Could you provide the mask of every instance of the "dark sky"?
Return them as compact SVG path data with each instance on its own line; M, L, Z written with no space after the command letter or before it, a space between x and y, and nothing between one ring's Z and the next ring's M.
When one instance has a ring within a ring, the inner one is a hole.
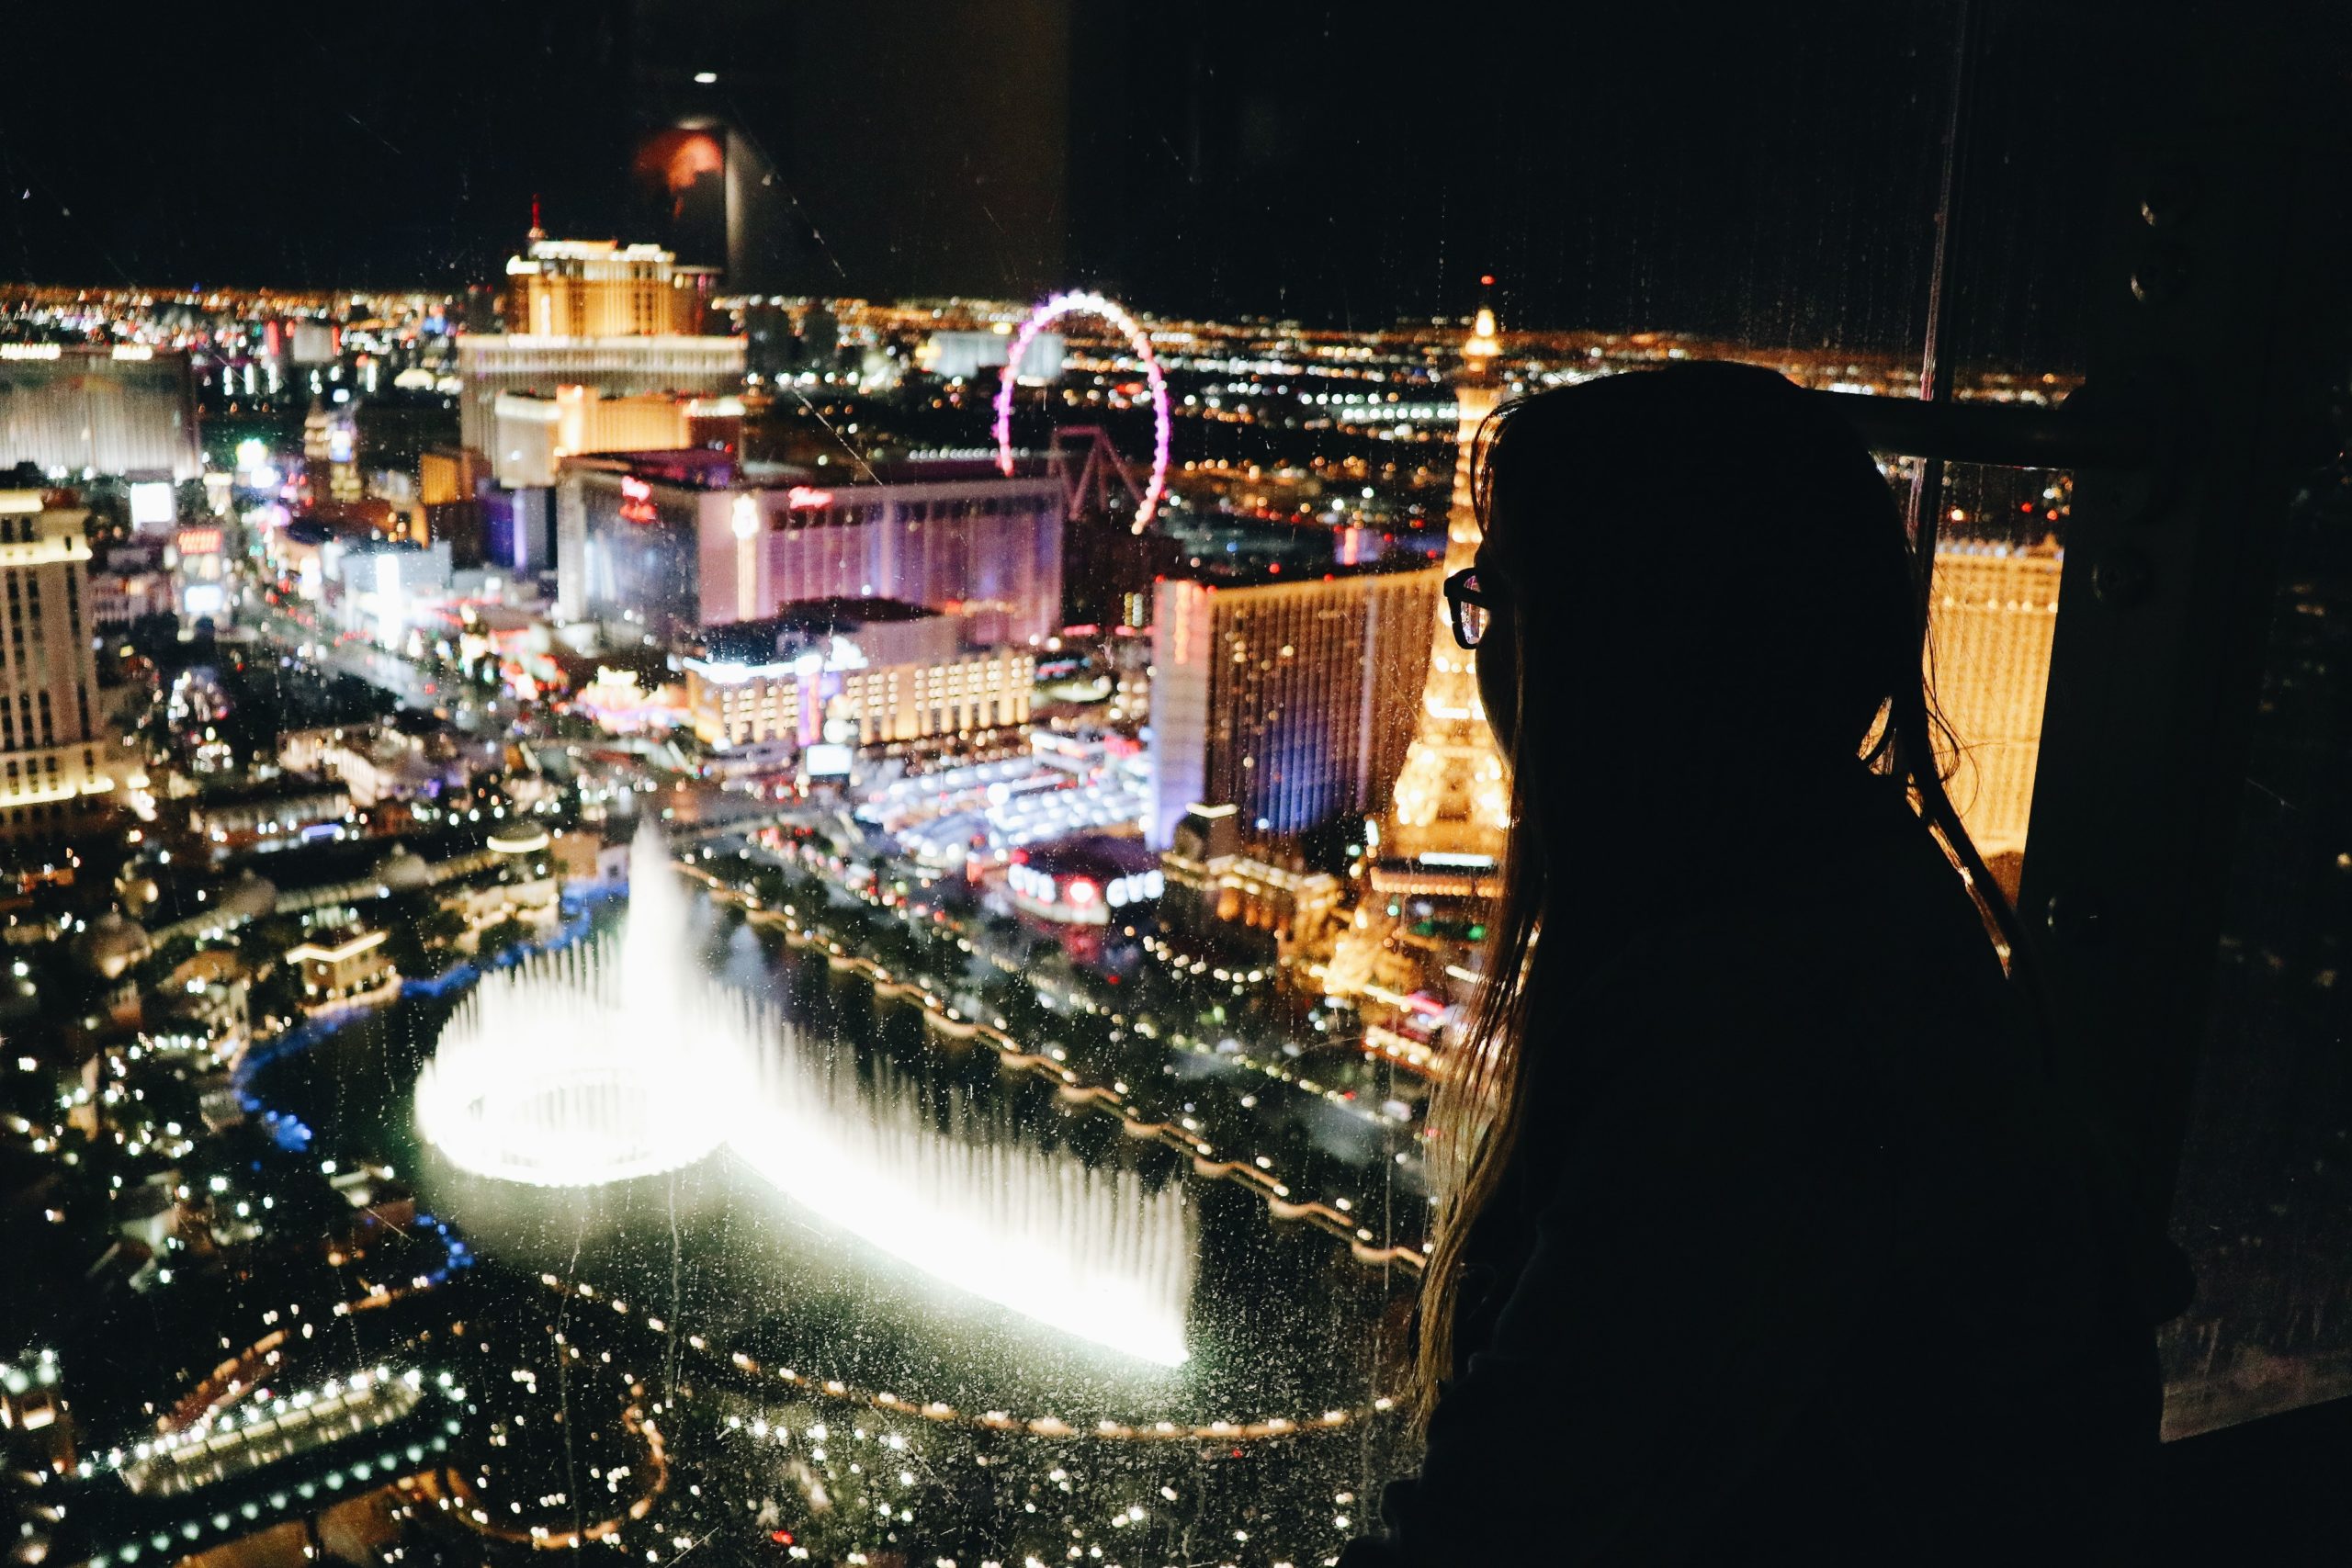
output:
M1025 292L1069 281L1103 282L1150 311L1279 314L1359 327L1468 305L1481 271L1499 274L1506 317L1531 325L1677 329L1773 343L1896 348L1919 336L1954 30L1949 4L1442 5L1391 1L1202 0L1173 6L1130 0L865 0L836 6L793 0L387 0L334 6L227 2L179 35L140 33L92 65L87 12L45 5L10 21L12 53L59 68L17 73L0 112L0 276L45 282L451 286L488 277L520 238L536 192L556 232L641 235L626 174L632 139L685 107L715 107L752 135L775 194L755 247L763 287L863 293ZM2099 180L2103 7L1985 4L1972 223L1963 231L1962 311L1981 354L2065 367L2086 220L2082 198ZM698 99L685 84L706 64L723 78Z
M1891 343L1917 337L1953 32L1936 6L1692 6L1527 7L1520 17L1468 6L1286 7L1210 0L1216 24L1144 51L1178 77L1167 111L1130 123L1131 254L1120 257L1144 291L1188 285L1231 307L1375 325L1397 313L1460 310L1483 272L1502 278L1507 316L1536 324L1682 328L1771 341Z

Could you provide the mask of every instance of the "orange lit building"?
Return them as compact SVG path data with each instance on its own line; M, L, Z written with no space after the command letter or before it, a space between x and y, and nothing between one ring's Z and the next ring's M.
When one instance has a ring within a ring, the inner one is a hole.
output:
M1162 906L1163 922L1204 936L1226 925L1270 934L1282 953L1322 939L1341 898L1338 879L1329 874L1280 865L1242 851L1233 806L1195 807L1177 826L1172 844L1160 856L1168 897Z
M382 948L387 933L379 930L345 932L341 940L326 944L306 942L287 950L284 960L298 970L302 981L304 1008L313 1011L392 993L399 987L400 976Z
M1509 829L1510 786L1476 683L1475 657L1455 641L1448 607L1441 601L1431 611L1426 671L1410 720L1415 729L1385 818L1367 827L1367 877L1322 978L1327 992L1358 997L1369 1006L1366 1041L1415 1068L1426 1067L1446 1010L1435 993L1467 990L1473 953L1484 933L1483 905L1498 892L1498 872ZM1456 404L1456 446L1444 570L1447 575L1472 565L1479 539L1472 484L1476 440L1504 391L1493 365L1501 349L1492 309L1480 307L1453 382ZM1450 918L1417 935L1412 928L1442 907Z
M1978 850L1988 859L2020 853L2025 846L2051 663L2064 552L2052 542L2020 548L1986 545L1952 545L1937 550L1929 615L1936 667L1938 701L1960 747L1948 788Z
M739 399L667 394L607 395L590 386L559 385L551 396L523 392L500 394L493 402L494 445L490 455L497 483L509 489L553 486L561 459L571 456L637 451L674 450L705 444L704 437L718 431L731 440L739 432L744 408Z
M709 269L678 265L672 253L656 245L548 239L534 230L528 252L508 260L503 333L465 333L458 340L458 374L463 385L459 429L465 447L495 457L497 404L503 394L534 393L550 396L560 388L589 387L610 398L658 393L723 396L741 389L746 348L741 338L700 333L714 276Z
M434 447L422 452L419 461L419 501L427 508L473 501L482 474L480 456L461 448Z
M710 269L677 266L673 254L652 243L622 245L616 241L554 240L534 236L526 254L508 259L504 320L510 333L576 337L692 335L698 332Z

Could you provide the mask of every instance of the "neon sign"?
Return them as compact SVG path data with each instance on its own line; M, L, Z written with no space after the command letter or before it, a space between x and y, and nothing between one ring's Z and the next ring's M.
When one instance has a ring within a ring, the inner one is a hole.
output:
M831 506L834 499L832 491L803 486L793 486L786 492L786 507L791 510L804 510L820 509Z
M650 525L659 521L659 513L651 499L651 490L648 482L631 476L623 476L620 481L622 499L618 512L623 520L640 525Z

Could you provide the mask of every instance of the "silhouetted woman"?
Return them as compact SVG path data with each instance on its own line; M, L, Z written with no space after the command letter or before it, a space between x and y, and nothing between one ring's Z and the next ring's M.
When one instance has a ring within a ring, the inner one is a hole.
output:
M2154 1441L2158 1409L2145 1263L2046 1080L2041 1043L2000 958L2019 932L1937 776L1911 553L1891 492L1858 437L1830 411L1768 370L1707 362L1597 379L1508 405L1492 424L1476 475L1484 533L1475 569L1447 584L1512 782L1515 825L1483 1001L1438 1111L1433 1163L1453 1169L1419 1318L1428 1446L1420 1474L1387 1489L1385 1538L1353 1543L1345 1564L2100 1562L2117 1540L2129 1478Z

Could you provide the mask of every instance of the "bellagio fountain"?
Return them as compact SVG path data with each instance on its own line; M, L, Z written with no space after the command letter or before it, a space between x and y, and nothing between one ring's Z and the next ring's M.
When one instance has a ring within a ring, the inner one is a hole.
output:
M1069 1154L1042 1149L1000 1121L967 1115L942 1128L906 1082L862 1087L847 1044L810 1039L775 1006L730 988L704 972L688 943L689 907L659 830L649 819L631 846L629 908L622 934L530 956L513 968L488 973L449 1019L414 1090L417 1131L452 1163L478 1176L544 1187L587 1188L672 1172L728 1151L794 1202L942 1282L1068 1334L1165 1367L1182 1364L1195 1256L1195 1217L1179 1184L1152 1190L1133 1172L1094 1169Z

